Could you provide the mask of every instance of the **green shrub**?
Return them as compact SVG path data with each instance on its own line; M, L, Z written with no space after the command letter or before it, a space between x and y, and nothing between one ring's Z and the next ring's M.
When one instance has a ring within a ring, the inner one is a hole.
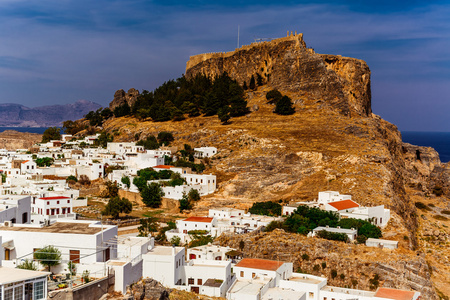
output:
M281 215L282 207L279 203L268 201L266 202L255 202L249 210L250 214L264 215L273 216L277 216Z

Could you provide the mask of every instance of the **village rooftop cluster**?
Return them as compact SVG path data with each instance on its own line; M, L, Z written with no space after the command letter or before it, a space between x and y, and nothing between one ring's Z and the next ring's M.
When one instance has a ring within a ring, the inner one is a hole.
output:
M44 299L62 289L67 289L74 293L93 293L92 284L98 285L99 292L106 283L113 282L113 290L126 294L129 286L143 278L152 278L169 287L227 299L265 299L334 300L338 299L381 300L395 299L415 300L420 298L420 293L380 287L373 292L329 286L326 278L312 275L293 272L293 264L289 262L267 260L245 257L236 249L209 244L190 248L156 245L153 237L121 236L116 225L106 225L97 220L78 220L72 209L88 205L86 198L79 196L79 190L71 189L64 179L43 179L49 175L57 178L86 176L90 180L104 178L106 166L117 165L124 167L108 173L107 178L130 192L137 192L138 188L131 183L129 187L122 184L120 179L126 176L133 178L140 169L169 170L180 174L186 181L182 186L163 186L165 197L179 200L193 188L202 196L216 192L216 175L193 174L188 168L180 168L164 164L164 158L173 155L170 149L147 150L133 143L108 143L106 148L78 148L79 141L68 142L72 136L63 135L62 140L41 144L33 155L26 150L10 151L0 150L0 167L3 181L0 187L0 299ZM183 245L189 243L193 232L202 232L214 237L224 234L241 234L256 230L261 231L273 221L279 221L293 213L300 204L338 213L341 218L353 218L370 221L383 228L389 222L390 212L382 206L372 207L362 207L347 195L341 195L336 191L320 192L317 201L284 205L282 216L277 217L250 214L243 210L231 208L211 208L207 216L192 216L176 222L176 228L166 232L167 240L178 238ZM352 242L356 236L356 230L326 227L318 227L311 232L312 237L319 231L346 233ZM366 245L395 249L398 244L394 241L368 239ZM213 157L218 151L213 147L194 148L197 158ZM57 258L36 259L50 246L61 255ZM52 167L37 167L36 159L51 156L55 161ZM40 271L17 269L24 262L35 263ZM85 137L82 143L91 144L98 136ZM72 149L65 149L61 146L72 142Z

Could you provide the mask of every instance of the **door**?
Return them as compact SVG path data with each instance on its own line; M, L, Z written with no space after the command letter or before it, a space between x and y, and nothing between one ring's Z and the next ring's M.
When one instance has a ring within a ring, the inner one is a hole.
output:
M80 250L70 250L70 258L68 259L74 263L80 263Z
M104 250L104 262L106 262L110 260L110 248L108 248Z
M198 295L199 291L199 287L196 287L192 286L191 288L191 292L197 293Z

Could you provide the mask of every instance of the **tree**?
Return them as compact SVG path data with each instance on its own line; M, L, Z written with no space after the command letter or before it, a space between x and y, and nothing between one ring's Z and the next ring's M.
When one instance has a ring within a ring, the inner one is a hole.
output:
M145 147L143 148L146 149L151 150L154 149L158 149L160 146L158 142L154 136L153 135L149 135L145 140L139 140L136 144L136 145Z
M121 178L121 182L128 188L126 189L129 189L131 184L130 179L128 176L124 176Z
M223 125L227 124L230 118L229 108L228 106L224 106L220 108L217 113L218 115L219 120L221 121Z
M140 220L140 224L142 224L138 227L139 235L137 236L143 237L147 237L150 233L152 236L152 233L158 231L158 225L157 220L158 219L150 217L152 218L142 219Z
M258 86L262 86L263 84L263 80L262 76L258 73L256 74L257 76L257 84Z
M195 202L199 200L200 200L200 195L198 191L199 190L193 189L191 189L188 194L188 198L190 201L194 201Z
M291 115L295 113L295 109L291 100L288 96L283 96L276 104L275 110L273 111L277 114L282 115Z
M172 173L170 177L170 182L169 180L168 184L173 187L175 186L179 186L182 185L186 183L186 180L182 177L180 173L175 172L173 173Z
M102 148L106 148L108 142L113 142L114 138L114 136L106 132L101 132L101 133L96 141L100 147L101 146Z
M122 105L115 107L113 113L115 117L120 117L125 116L130 114L131 110L128 104L129 103L123 103Z
M254 90L256 88L256 84L254 76L252 75L250 80L249 89Z
M75 176L71 175L66 178L66 182L74 184L73 183L79 182L78 181L78 180Z
M52 140L60 140L61 138L60 128L56 127L49 127L44 131L42 139L42 143L46 143Z
M206 244L211 243L214 241L214 238L210 235L204 233L198 232L190 232L191 240L188 246L189 248L196 247L204 245L208 245Z
M283 97L281 93L276 89L274 89L270 91L266 94L267 103L270 104L275 104Z
M112 216L113 219L118 219L121 212L126 214L131 213L132 209L132 204L129 200L125 198L121 198L117 196L110 199L102 212L102 215L108 215Z
M177 236L173 236L170 241L170 243L174 246L179 246L181 243L181 238Z
M190 210L192 208L192 204L190 200L189 202L188 195L187 197L186 193L183 193L183 195L181 199L179 201L179 211L182 212L185 210Z
M38 250L34 252L34 259L38 261L43 265L48 267L49 272L51 272L51 267L54 266L59 265L60 263L61 258L61 254L60 250L55 247L51 245L49 245L45 247Z
M157 139L160 145L164 145L168 146L173 140L174 142L174 138L172 133L164 131L158 133Z
M36 162L37 166L42 167L48 167L53 164L54 160L53 158L48 157L44 157L42 158L37 158L35 162Z
M110 198L118 196L118 194L119 188L117 183L116 182L108 181L106 183L106 189L103 195L106 198Z
M17 265L17 268L22 269L37 271L38 269L38 267L32 259L25 259L24 261Z
M164 196L165 195L161 187L158 183L153 182L144 186L140 193L142 200L146 206L154 208L156 208L160 207L163 195Z
M271 216L277 216L281 215L282 208L280 204L275 202L269 201L265 202L255 202L249 210L250 214L266 215Z

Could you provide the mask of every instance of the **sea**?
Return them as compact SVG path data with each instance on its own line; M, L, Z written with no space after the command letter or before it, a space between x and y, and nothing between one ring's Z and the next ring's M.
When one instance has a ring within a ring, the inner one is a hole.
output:
M12 130L20 132L25 132L34 133L43 134L44 132L48 127L0 127L0 132L2 132L8 130Z
M403 142L409 143L415 145L422 146L426 146L434 148L439 154L441 162L446 163L450 161L450 132L424 132L406 131L401 132Z

